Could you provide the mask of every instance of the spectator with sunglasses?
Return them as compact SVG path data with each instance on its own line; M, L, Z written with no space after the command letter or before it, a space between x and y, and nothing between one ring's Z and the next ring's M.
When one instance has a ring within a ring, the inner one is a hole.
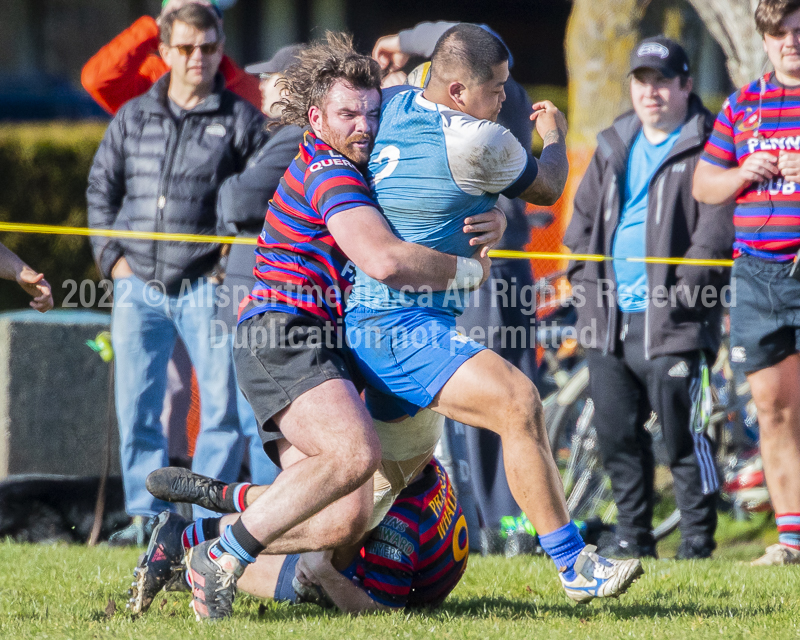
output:
M211 7L192 2L164 15L160 21L159 53L169 70L142 95L123 105L110 124L93 162L87 196L91 228L215 235L218 222L216 202L219 185L228 177L243 170L249 158L265 144L264 117L252 105L224 88L225 80L219 70L223 55L224 38L218 16ZM142 523L171 505L154 499L145 489L145 478L151 471L169 464L160 418L165 392L167 363L177 336L183 340L195 369L200 393L201 429L196 443L193 469L232 482L238 475L242 452L236 405L235 377L226 340L214 340L212 333L217 285L214 272L220 256L220 246L212 243L93 238L93 253L104 277L114 278L113 341L116 357L116 399L127 513L135 517L133 541L143 540L147 528Z
M761 0L755 12L756 29L761 34L767 57L775 69L734 93L724 104L694 175L693 193L698 200L709 203L736 202L733 220L735 226L734 263L732 274L736 302L731 308L731 362L746 373L758 415L761 451L766 481L775 512L779 538L754 565L800 564L800 376L800 188L800 0Z
M113 115L131 98L141 95L170 69L167 64L158 53L160 41L159 26L165 16L189 4L198 4L212 9L221 20L221 12L213 0L163 0L161 15L155 19L148 15L140 17L128 28L100 49L82 68L81 82L84 88L99 105ZM259 108L261 103L258 78L245 72L224 54L218 68L225 80L225 87Z

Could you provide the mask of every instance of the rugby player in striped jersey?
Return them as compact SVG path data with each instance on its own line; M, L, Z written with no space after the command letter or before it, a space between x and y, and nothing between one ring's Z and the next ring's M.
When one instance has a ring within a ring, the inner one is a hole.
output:
M234 354L240 387L254 410L267 451L284 469L272 486L216 538L191 548L186 558L194 595L193 606L198 619L230 616L238 579L262 552L271 555L328 549L350 549L333 558L334 567L345 569L367 532L380 522L398 494L429 462L439 434L428 428L431 411L403 424L402 431L380 438L360 396L357 371L344 344L340 321L355 265L388 286L443 291L450 287L472 289L488 274L489 259L458 257L399 240L383 217L362 174L375 141L381 102L379 65L370 58L356 54L348 38L329 36L327 41L308 47L287 74L289 96L282 115L285 122L311 126L271 203L257 248L256 285L241 307ZM463 230L474 235L469 241L477 250L499 240L505 223L501 215L489 212L468 216ZM163 583L146 579L159 554L157 547L140 567L137 584L147 585L147 597ZM414 427L428 439L420 454L405 456L408 441L418 448L421 438L413 438Z

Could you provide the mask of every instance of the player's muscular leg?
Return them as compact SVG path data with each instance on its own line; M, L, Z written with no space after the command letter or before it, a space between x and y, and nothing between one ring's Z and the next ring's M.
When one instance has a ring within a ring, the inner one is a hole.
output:
M373 496L373 482L371 477L366 483L354 491L329 505L313 516L294 527L268 545L263 553L270 554L288 554L312 551L344 545L348 548L362 542L368 521L372 514ZM282 469L287 469L308 457L285 440L280 440L278 446ZM273 485L254 485L248 488L245 497L245 507L249 508ZM231 524L238 518L238 514L231 514L222 518L220 525L220 534L226 525Z
M777 513L800 513L800 462L800 354L793 354L776 365L749 375L748 379L757 409L760 433L760 445L770 498Z
M354 541L365 529L372 507L371 491L362 490L338 505L336 522L341 524L315 540L296 540L295 548L274 548L276 540L332 503L345 497L367 484L380 462L380 445L369 415L354 386L348 381L338 379L328 381L304 394L277 416L276 420L288 442L305 456L284 469L270 488L257 498L241 517L248 531L265 545L271 553L294 553L309 549L327 548Z
M430 408L457 421L491 430L499 434L502 439L506 473L513 496L539 532L545 534L560 528L569 521L562 485L550 448L545 428L541 402L536 388L524 374L495 353L485 350L468 359L449 380L431 404Z

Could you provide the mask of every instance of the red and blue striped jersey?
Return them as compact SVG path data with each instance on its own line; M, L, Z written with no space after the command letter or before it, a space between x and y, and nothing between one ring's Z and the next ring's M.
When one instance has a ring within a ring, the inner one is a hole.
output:
M307 130L297 155L287 169L268 207L263 228L257 242L255 274L256 282L249 296L243 300L239 310L239 322L268 310L299 314L305 313L324 320L335 320L343 315L344 298L353 281L354 269L331 235L326 225L329 219L337 213L362 206L378 208L362 173L345 157Z
M764 150L778 157L780 150L800 153L800 87L784 87L776 81L773 74L768 74L735 92L724 103L701 159L724 168L738 167L751 154ZM738 196L734 217L735 233L734 258L744 253L772 261L789 261L800 248L800 185L778 176L768 182L753 183Z
M402 491L380 524L371 534L360 555L344 573L350 577L376 601L389 607L438 607L455 587L466 569L469 545L466 521L447 474L439 462L434 458L425 469L421 478Z

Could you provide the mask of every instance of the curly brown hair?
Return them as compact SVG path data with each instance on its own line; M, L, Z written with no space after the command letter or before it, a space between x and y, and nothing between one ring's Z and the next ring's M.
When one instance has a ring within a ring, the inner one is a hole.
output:
M767 35L776 36L779 34L783 20L789 15L800 9L800 0L761 0L755 12L755 17L756 29L761 36Z
M313 43L300 53L297 61L286 70L285 77L279 81L279 85L288 91L288 95L279 103L283 108L282 123L304 126L309 125L308 112L312 105L323 109L329 91L336 81L342 80L352 87L358 89L375 89L380 91L381 77L381 70L378 62L368 56L356 53L351 36L344 33L327 32L324 40Z

